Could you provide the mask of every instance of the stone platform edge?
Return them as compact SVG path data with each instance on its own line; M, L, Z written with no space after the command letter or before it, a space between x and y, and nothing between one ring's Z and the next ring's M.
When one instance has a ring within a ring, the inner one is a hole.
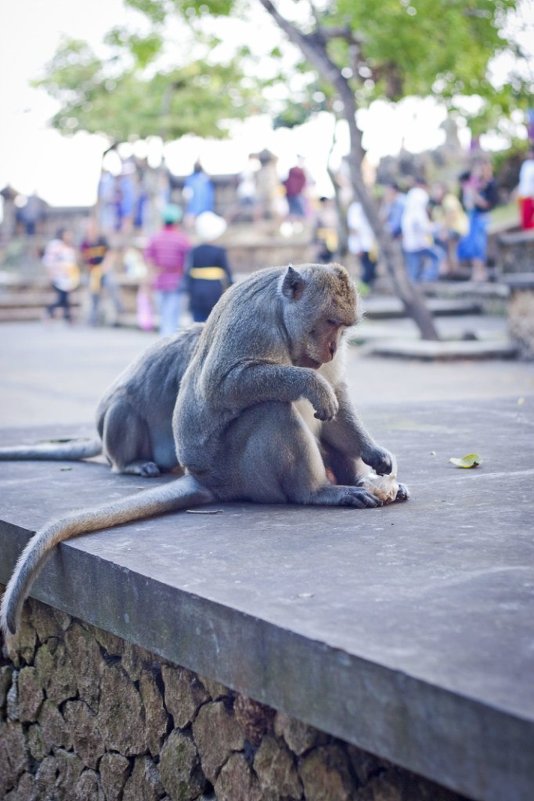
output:
M330 646L327 642L313 640L238 610L163 583L82 550L73 542L62 544L34 587L33 597L57 609L231 689L456 792L481 801L502 801L504 797L520 801L531 801L534 772L525 744L532 741L532 723L400 672ZM19 553L32 532L0 520L0 582L5 584Z

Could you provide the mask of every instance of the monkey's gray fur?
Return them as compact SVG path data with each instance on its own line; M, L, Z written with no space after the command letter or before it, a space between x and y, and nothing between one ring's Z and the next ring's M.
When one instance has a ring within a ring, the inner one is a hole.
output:
M218 501L244 500L262 503L294 503L364 508L382 505L376 497L359 485L358 466L360 458L380 475L392 472L392 455L373 441L352 407L342 377L342 332L357 321L357 293L345 269L336 264L266 269L231 287L214 308L203 330L178 394L172 422L177 458L187 474L170 483L100 507L74 513L44 526L28 543L7 586L1 609L1 624L6 633L15 633L24 599L48 554L58 543L73 536L152 515ZM403 501L409 494L402 484L396 497ZM328 482L326 467L335 476L336 484Z
M93 439L43 443L27 446L0 447L0 460L79 460L104 454L115 473L132 474L150 477L178 467L172 428L172 415L181 381L199 340L203 325L195 324L185 331L160 341L149 348L120 374L99 402L96 414L98 436Z

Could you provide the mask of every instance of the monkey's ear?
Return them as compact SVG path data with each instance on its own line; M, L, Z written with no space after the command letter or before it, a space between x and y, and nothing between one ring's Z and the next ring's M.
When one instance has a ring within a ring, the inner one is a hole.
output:
M283 281L281 286L282 294L289 299L297 300L302 296L305 286L305 282L301 274L290 265L289 264L287 270L284 276Z

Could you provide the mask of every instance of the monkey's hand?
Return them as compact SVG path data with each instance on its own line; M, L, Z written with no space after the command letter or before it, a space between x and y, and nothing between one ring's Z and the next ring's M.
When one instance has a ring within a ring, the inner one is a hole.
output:
M385 449L373 443L368 447L363 449L361 455L362 460L374 470L379 475L389 474L393 471L394 461L392 454Z
M339 410L339 402L330 384L321 376L316 373L312 375L312 380L308 388L307 396L315 410L314 417L322 421L328 421L333 419L337 414Z

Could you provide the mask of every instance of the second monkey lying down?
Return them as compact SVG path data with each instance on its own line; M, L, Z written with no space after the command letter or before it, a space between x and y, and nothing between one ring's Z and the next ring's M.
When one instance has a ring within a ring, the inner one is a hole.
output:
M62 541L76 535L175 510L222 501L250 501L260 503L289 503L366 508L380 506L382 501L360 484L359 459L380 475L391 474L394 462L391 453L373 441L352 407L343 378L343 332L357 321L358 295L346 271L340 264L264 269L230 288L217 304L206 323L181 384L173 416L172 427L177 458L186 474L174 481L89 510L78 511L45 525L27 544L9 582L2 602L1 621L5 633L15 633L24 597L51 550ZM398 501L408 498L407 488L400 484L396 496ZM327 479L327 470L335 479L335 485Z
M197 345L203 324L195 324L186 330L160 340L145 351L122 372L104 394L97 407L96 416L97 437L85 440L81 439L16 446L0 447L0 461L27 460L82 460L103 454L111 466L112 472L150 477L178 468L172 429L172 415L181 381Z

